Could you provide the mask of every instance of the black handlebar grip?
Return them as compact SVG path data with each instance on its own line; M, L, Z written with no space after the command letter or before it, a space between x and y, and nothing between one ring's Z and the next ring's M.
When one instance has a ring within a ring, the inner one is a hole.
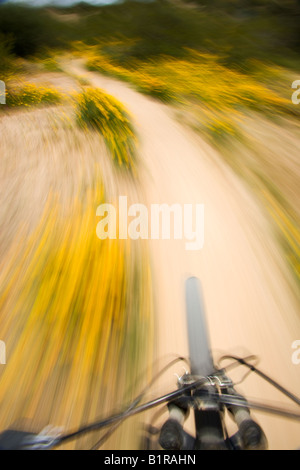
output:
M160 446L165 450L179 450L183 447L184 439L183 433L183 429L182 425L178 423L175 419L168 419L164 424L161 429L159 440Z
M243 447L247 450L267 450L267 440L265 435L262 429L256 422L251 419L249 419L242 422L239 427L239 431L241 438L243 442Z
M6 430L0 434L0 450L20 450L24 448L25 443L25 439L36 436L34 435L36 434L21 431L11 430Z

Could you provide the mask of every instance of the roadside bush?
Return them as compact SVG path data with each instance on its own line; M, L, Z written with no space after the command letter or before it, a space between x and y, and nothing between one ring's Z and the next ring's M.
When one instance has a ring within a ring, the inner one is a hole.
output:
M135 138L132 126L127 113L122 104L118 102L115 98L98 89L88 88L85 91L77 95L76 99L77 107L77 120L79 125L84 128L91 128L101 133L108 148L114 160L121 166L125 165L129 167L133 164L135 149Z

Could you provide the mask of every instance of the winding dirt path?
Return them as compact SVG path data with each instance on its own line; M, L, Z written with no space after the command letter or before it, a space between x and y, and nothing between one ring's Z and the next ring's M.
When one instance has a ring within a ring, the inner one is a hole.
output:
M259 356L261 368L298 396L300 392L300 367L292 363L292 342L300 337L300 316L288 282L289 274L262 209L242 183L222 161L216 151L175 120L172 111L167 107L138 93L123 83L85 70L77 60L67 65L69 70L87 78L93 86L100 87L120 100L132 114L140 143L139 154L141 162L139 169L140 188L138 201L149 206L154 203L167 204L181 203L205 204L205 240L203 249L198 251L186 251L185 240L150 240L153 268L153 283L157 331L156 356L166 364L166 357L175 354L187 355L184 295L184 282L187 276L194 275L200 278L203 286L214 357L218 358L222 353L255 354ZM257 413L256 418L264 427L271 449L292 449L300 446L300 427L298 423ZM289 401L252 374L239 388L249 398L257 398L263 401L291 405ZM174 374L170 372L153 391L153 395L175 386Z

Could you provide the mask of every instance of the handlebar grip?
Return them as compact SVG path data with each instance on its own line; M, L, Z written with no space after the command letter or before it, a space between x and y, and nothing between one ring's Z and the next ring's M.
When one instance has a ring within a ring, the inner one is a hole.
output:
M244 421L240 424L239 429L240 435L243 442L244 448L247 450L267 450L267 440L265 435L262 429L255 421L250 418L250 419Z
M5 430L7 431L3 431L0 435L0 450L20 450L24 448L26 440L27 439L35 436L35 434L21 431L11 430Z
M227 407L228 411L232 414L235 421L238 427L238 433L241 440L243 449L248 450L265 450L268 446L268 442L266 437L261 427L251 418L250 411L247 407L233 406ZM230 392L242 398L242 396L237 394L233 388Z
M163 449L168 450L179 450L183 448L185 442L183 426L184 422L187 417L189 413L189 409L185 402L180 400L176 400L168 403L169 417L162 427L160 432L159 443Z
M183 432L183 428L181 424L177 420L170 418L164 424L161 429L159 440L159 443L164 450L180 450L183 446L184 441Z

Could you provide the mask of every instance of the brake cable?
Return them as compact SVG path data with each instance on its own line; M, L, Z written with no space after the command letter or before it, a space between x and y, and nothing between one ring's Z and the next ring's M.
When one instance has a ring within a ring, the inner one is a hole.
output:
M171 400L181 397L183 395L188 391L195 389L206 382L206 378L202 376L202 378L182 388L169 393L146 403L136 407L129 410L127 409L119 414L113 415L103 420L92 423L88 425L82 427L72 433L64 435L57 439L55 446L59 445L66 441L71 440L80 435L112 425L121 420L132 416L140 413Z
M262 371L246 361L245 359L234 356L228 355L226 355L221 358L219 362L226 359L232 359L247 367L253 372L254 372L263 379L269 383L289 398L293 401L298 405L300 406L300 398L299 398L290 392L285 388L277 382L268 376L263 372Z
M52 447L55 447L86 433L101 429L108 426L113 425L113 430L125 419L177 398L182 397L190 402L192 397L186 397L186 392L196 389L207 382L207 377L202 377L191 383L186 384L181 388L160 397L138 406L135 406L139 403L149 386L136 398L126 410L118 414L113 415L103 420L86 425L71 433L63 435L54 440ZM300 420L300 414L293 411L260 403L255 401L249 401L242 397L235 395L212 393L209 396L218 402L227 405L233 405L260 410L260 411L280 415L288 418ZM287 396L298 405L300 405L300 399L294 395L253 365L248 363L245 359L234 356L226 355L219 360L231 359L247 367ZM177 358L162 369L158 375L151 381L151 384L167 369L176 362L183 358ZM100 443L110 435L109 431L100 439ZM201 398L201 389L196 399ZM203 392L203 398L207 395Z
M158 379L162 375L170 368L178 362L182 361L186 362L186 358L180 356L175 358L175 359L171 361L158 372L153 379L149 382L141 393L136 397L126 411L129 411L137 406L145 394L148 389L153 386L153 385ZM97 450L113 433L122 423L126 418L126 416L124 416L107 431L93 446L90 450Z

